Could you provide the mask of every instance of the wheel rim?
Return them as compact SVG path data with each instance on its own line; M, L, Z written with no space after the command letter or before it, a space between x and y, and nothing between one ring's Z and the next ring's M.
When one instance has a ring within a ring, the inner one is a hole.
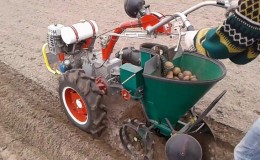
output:
M63 90L62 95L62 99L66 109L72 119L79 124L83 125L87 123L88 119L88 110L86 105L82 98L77 91L70 87L65 87Z

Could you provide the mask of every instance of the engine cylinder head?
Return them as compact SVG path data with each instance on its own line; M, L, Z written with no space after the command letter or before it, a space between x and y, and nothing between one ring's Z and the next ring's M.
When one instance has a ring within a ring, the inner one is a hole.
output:
M64 43L62 41L61 34L61 30L63 27L63 25L59 24L53 24L48 26L47 41L48 42L49 52L56 55L57 54L61 52L61 46L62 48Z

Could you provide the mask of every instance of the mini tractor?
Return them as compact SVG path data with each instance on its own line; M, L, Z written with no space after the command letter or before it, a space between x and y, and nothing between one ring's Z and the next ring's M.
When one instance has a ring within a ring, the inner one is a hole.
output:
M112 96L112 93L120 93L125 100L131 100L139 101L142 105L142 110L139 112L144 112L146 121L141 123L138 119L128 119L123 121L119 133L120 139L126 151L135 156L141 153L145 159L152 159L154 142L152 138L152 133L156 132L169 139L166 145L166 151L168 146L175 145L170 140L175 134L189 135L195 138L199 143L199 147L202 151L202 159L209 160L215 159L214 152L215 139L211 130L203 119L227 91L223 91L200 115L194 112L196 103L219 81L225 76L226 72L224 65L220 62L201 55L195 52L182 51L181 40L186 31L195 30L186 15L204 6L215 6L225 8L230 7L228 1L204 1L182 12L178 12L171 15L165 16L159 12L150 12L150 6L145 4L144 0L125 0L124 7L126 14L135 20L123 22L110 33L98 34L98 24L93 20L83 20L76 24L65 26L61 24L53 24L48 26L47 43L43 45L42 52L47 69L54 74L61 74L59 86L59 97L69 120L77 127L93 135L100 135L106 128L104 121L106 117L109 106L105 106L102 102L104 95ZM178 43L169 48L165 45L154 43L146 43L140 44L140 48L126 47L117 52L112 54L113 49L117 41L121 37L136 38L155 38L162 35L173 37L177 37ZM179 78L165 77L172 70L174 66L184 70L192 72L196 76L196 80L182 80ZM95 50L94 45L99 39L102 50ZM135 144L136 142L140 143L142 148L140 153Z

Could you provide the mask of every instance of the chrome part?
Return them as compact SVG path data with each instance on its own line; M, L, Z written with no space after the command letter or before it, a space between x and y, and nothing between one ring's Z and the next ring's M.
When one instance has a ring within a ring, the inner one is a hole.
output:
M59 24L53 24L48 26L47 41L48 42L49 52L56 55L57 54L61 52L61 48L62 48L64 44L61 37L61 28L63 28L63 25Z
M178 17L183 21L186 27L192 26L191 25L186 16L190 13L202 7L207 6L215 6L224 8L228 8L230 6L229 2L226 1L228 0L221 0L223 1L218 0L216 1L205 1L198 4L188 9L181 13L178 12L161 20L160 22L155 25L151 27L147 27L146 31L147 29L148 34L152 34L156 29L165 24L170 22L172 20Z
M113 33L112 33L108 35L122 37L132 38L147 39L152 39L151 35L147 34L147 32L137 31L128 31L126 32L125 32L121 34Z
M110 38L109 37L104 35L105 36L100 36L101 46L102 48L106 48L109 40Z
M76 101L76 103L77 107L81 109L82 108L82 104L78 98Z

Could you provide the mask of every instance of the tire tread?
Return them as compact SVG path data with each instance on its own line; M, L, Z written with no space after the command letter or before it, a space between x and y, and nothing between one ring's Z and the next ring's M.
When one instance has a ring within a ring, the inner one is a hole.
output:
M102 102L102 95L97 89L94 79L90 79L84 72L84 70L70 70L72 71L67 71L60 80L59 91L61 102L63 105L65 109L67 115L70 121L72 121L76 126L85 131L92 134L93 135L100 135L105 128L106 128L105 123L102 122L106 119L107 114L105 109L105 105ZM77 124L70 116L67 112L62 99L62 94L63 88L71 84L72 84L72 86L76 86L76 90L80 91L80 93L85 97L81 97L87 102L88 107L88 111L91 115L87 123L91 123L90 124L85 126L83 125Z

